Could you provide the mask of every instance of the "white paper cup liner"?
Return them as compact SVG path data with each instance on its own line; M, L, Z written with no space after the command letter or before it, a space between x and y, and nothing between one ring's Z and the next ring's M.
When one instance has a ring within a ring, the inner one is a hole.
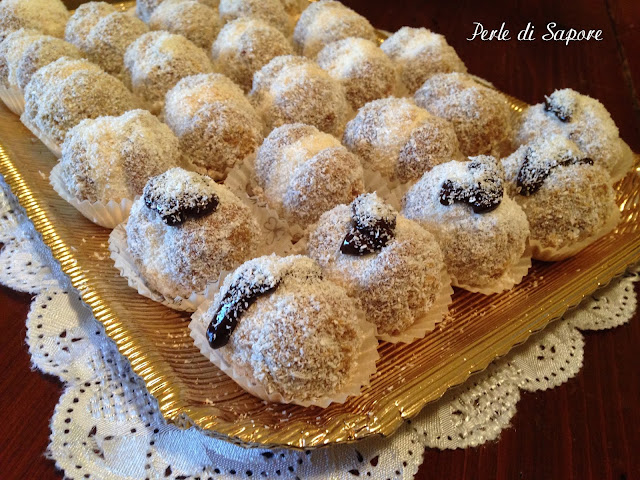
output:
M3 87L0 86L0 98L7 107L16 115L21 116L24 111L25 102L23 94L17 86Z
M437 323L443 320L447 313L452 300L453 290L451 286L451 278L444 268L441 273L441 280L442 286L437 294L433 304L427 313L420 318L416 319L414 323L408 328L402 332L396 335L382 334L378 333L377 338L380 340L392 343L409 343L422 338L429 332L435 329Z
M107 203L101 202L91 202L87 200L79 200L72 195L67 189L61 174L62 167L59 163L52 168L50 175L50 182L56 192L61 197L79 211L84 216L92 222L103 227L112 229L127 220L131 208L134 200L130 199L123 199L119 201L111 200Z
M34 124L28 119L24 113L20 117L21 122L55 155L57 159L61 158L61 147L52 139L47 135L46 135Z
M548 261L560 261L575 255L585 248L610 232L617 226L620 220L620 212L616 205L612 205L609 217L606 223L593 235L581 241L565 247L559 248L552 248L544 245L544 243L536 239L530 239L530 243L532 250L532 257L537 260Z
M624 178L627 174L633 167L634 155L631 149L628 144L621 139L619 140L623 145L623 154L616 164L612 169L610 173L613 183L615 183Z
M377 350L376 329L374 325L366 321L364 313L359 311L357 320L355 324L356 328L362 332L363 338L363 345L352 369L352 376L340 391L329 394L323 397L307 401L301 401L294 398L289 398L277 392L268 392L265 387L252 378L248 372L228 362L224 357L224 348L214 350L210 347L206 338L207 322L202 318L211 305L212 300L208 300L201 304L193 315L189 325L191 336L203 355L230 377L242 388L249 393L261 399L271 402L296 404L304 407L315 406L326 408L332 403L344 403L349 397L359 395L364 387L369 385L371 376L376 372L376 362L379 357Z

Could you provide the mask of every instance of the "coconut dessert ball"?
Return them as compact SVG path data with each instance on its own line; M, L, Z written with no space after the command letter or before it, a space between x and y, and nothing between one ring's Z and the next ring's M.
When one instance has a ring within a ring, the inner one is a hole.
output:
M303 57L293 56L281 56L273 59L255 74L250 98L258 113L269 131L284 124L299 122L314 126L320 130L340 137L350 114L350 109L343 86L333 79L313 62Z
M203 171L216 180L224 179L230 168L256 150L263 138L263 126L259 118L239 87L222 74L202 74L184 78L167 94L164 115L165 121L180 140L180 149L196 168Z
M7 34L11 32L22 28L29 29L33 29L45 34L60 38L64 38L65 26L69 16L69 12L63 3L59 0L3 0L0 4L0 40L4 39Z
M277 56L293 54L293 48L290 42L279 30L260 20L249 18L241 18L227 23L222 29L212 46L211 53L216 69L230 78L246 92L251 90L254 73L259 70Z
M381 98L388 97L398 92L398 80L397 71L391 60L380 49L375 43L361 38L352 37L328 44L319 53L316 60L320 67L345 87L347 99L354 110L358 109L368 102Z
M202 49L209 50L221 27L221 23L216 10L195 0L164 0L153 12L149 21L149 27L153 30L164 30L171 33L180 34Z
M386 39L380 47L395 63L399 69L402 83L409 92L413 93L420 88L425 81L436 73L467 72L466 67L455 51L447 42L444 36L433 32L425 28L403 27Z
M438 164L457 159L462 159L457 138L453 127L449 121L432 115L427 111L417 106L411 99L390 97L370 102L360 109L355 118L348 123L343 138L343 144L362 159L365 167L378 172L385 177L405 183L418 180L423 174Z
M58 38L46 35L42 35L35 37L31 37L32 40L27 47L23 50L21 55L17 62L16 69L16 76L18 87L23 91L37 70L63 57L71 59L80 59L84 56L79 49L70 43Z
M340 144L335 137L321 132L313 126L299 124L289 124L275 129L264 141L258 151L255 163L256 181L263 190L267 203L290 222L304 227L316 221L322 213L341 203L349 203L358 195L364 192L363 171L359 159Z
M302 13L295 27L293 40L298 53L313 59L322 49L326 45L332 42L350 37L357 37L366 39L374 42L378 40L374 29L367 19L337 1L329 0L320 0L309 5Z
M285 35L290 36L293 30L293 25L292 20L286 12L282 3L280 0L220 0L219 7L219 12L221 20L223 24L239 18L251 18L261 20L279 30Z
M443 256L434 236L415 222L407 219L385 204L374 194L364 194L357 197L351 205L339 205L322 215L314 229L309 235L308 248L309 256L318 261L327 278L342 286L349 294L360 300L368 320L376 325L379 335L398 335L428 313L443 286L441 276L444 266Z
M108 3L99 1L94 1L80 4L73 14L69 19L66 25L64 39L69 42L84 50L87 48L86 42L92 28L97 24L99 20L108 15L117 12L117 9L112 5Z
M55 143L59 145L63 143L66 132L84 119L110 115L119 115L139 107L138 102L128 89L120 81L104 72L97 66L85 60L73 60L66 58L61 58L37 71L32 77L25 90L25 110L21 118L23 122L32 124Z
M181 163L181 154L178 140L168 127L146 110L132 110L118 117L106 116L82 121L67 133L62 149L61 166L61 176L68 192L80 201L87 200L91 202L109 202L110 200L133 199L143 193L143 189L149 178L159 175Z
M618 129L606 108L598 100L569 89L557 90L547 97L544 102L528 108L522 116L516 132L516 142L522 145L539 136L548 136L552 134L561 134L572 140L590 158L609 172L615 182L624 177L631 168L633 161L633 153L627 144L620 138Z
M145 22L149 22L152 15L156 8L167 0L136 0L136 14L139 18ZM198 0L198 2L209 7L213 9L217 9L219 5L219 0Z
M360 369L370 370L370 365L363 365L358 361L362 351L370 349L373 338L364 331L371 326L362 320L362 313L341 287L323 278L321 269L313 260L303 256L280 257L272 255L257 258L247 262L226 278L223 286L208 309L199 320L203 323L212 356L233 368L225 369L239 385L260 398L290 403L306 404L323 399L332 399L353 382Z
M293 19L299 16L304 9L307 4L307 0L280 0L283 6L286 13Z
M503 192L504 171L493 157L478 156L467 162L450 162L438 165L428 172L412 187L403 200L403 215L419 223L435 236L443 252L447 269L455 285L474 290L501 283L510 268L517 264L525 252L529 231L526 215L516 202Z
M17 87L18 82L17 75L18 64L21 58L23 53L35 39L39 38L42 34L35 30L22 29L12 32L0 41L0 87L5 88Z
M217 281L221 272L234 269L248 259L254 257L260 242L258 225L250 210L224 186L215 183L211 178L179 168L173 168L149 180L144 188L142 197L134 202L126 227L128 250L137 268L149 287L170 298L180 297L187 298L194 292L202 292L209 281Z
M183 36L161 31L154 31L143 35L130 45L125 54L124 61L126 71L130 78L130 84L133 92L143 99L152 113L156 114L161 112L166 94L181 78L201 73L209 73L213 72L213 67L206 53Z
M533 257L542 260L559 260L573 255L617 226L620 214L615 201L615 193L612 186L613 181L607 171L584 154L576 144L560 133L545 137L541 137L521 147L502 161L505 170L508 192L522 208L527 216L531 232L530 240L533 248Z
M462 153L468 156L487 154L499 157L512 151L513 131L511 124L511 115L508 103L503 95L497 91L481 85L470 76L462 73L450 73L448 74L437 74L429 78L415 94L416 103L433 114L449 120L453 125L457 135Z

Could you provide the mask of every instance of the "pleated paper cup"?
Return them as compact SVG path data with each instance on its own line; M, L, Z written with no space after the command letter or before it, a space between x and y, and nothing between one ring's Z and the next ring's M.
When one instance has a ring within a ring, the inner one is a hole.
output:
M21 122L55 155L58 159L62 157L61 150L61 145L59 145L49 136L45 134L34 124L27 118L27 116L23 113L20 118Z
M0 86L0 98L7 107L16 115L21 116L24 111L25 103L24 97L21 91L17 86L13 86L5 87Z

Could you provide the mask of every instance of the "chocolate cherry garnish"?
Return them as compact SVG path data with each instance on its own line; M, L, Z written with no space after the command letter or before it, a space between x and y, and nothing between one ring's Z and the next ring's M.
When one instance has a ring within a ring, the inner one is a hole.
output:
M395 237L396 213L391 206L385 204L374 194L361 194L352 202L352 224L340 247L341 253L348 255L361 256L379 251L386 246Z
M561 121L566 123L571 121L571 119L575 112L576 103L575 98L571 97L569 93L562 91L560 92L555 92L549 96L545 96L545 111L552 113Z
M443 181L439 197L441 205L449 206L456 202L469 204L475 213L486 213L496 209L500 205L503 195L503 173L493 158L488 156L481 156L474 159L466 165L471 177L468 181L448 180Z
M593 165L593 160L587 157L582 158L576 157L566 153L562 154L555 158L550 158L537 155L532 148L528 148L522 165L518 173L516 180L517 190L520 195L527 196L534 194L539 190L553 169L562 166L566 166L574 164L586 164Z

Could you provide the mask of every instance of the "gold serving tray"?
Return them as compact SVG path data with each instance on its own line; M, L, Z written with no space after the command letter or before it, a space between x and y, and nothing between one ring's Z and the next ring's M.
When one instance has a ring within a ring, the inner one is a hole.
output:
M354 441L378 434L389 435L427 404L440 398L448 388L460 384L539 330L634 263L640 261L639 213L640 209L640 163L636 157L635 171L617 184L617 199L623 219L616 231L595 243L573 258L559 263L534 262L531 272L519 286L504 294L485 296L458 290L454 295L450 318L423 339L409 345L380 343L378 373L361 396L325 409L266 403L246 393L205 358L194 345L189 335L187 314L176 312L137 294L118 273L109 257L108 230L92 224L54 192L48 181L49 173L57 159L1 104L0 109L0 171L62 268L108 334L158 401L162 413L168 421L185 428L195 425L209 435L245 446L310 448ZM511 98L513 111L519 113L526 104Z

